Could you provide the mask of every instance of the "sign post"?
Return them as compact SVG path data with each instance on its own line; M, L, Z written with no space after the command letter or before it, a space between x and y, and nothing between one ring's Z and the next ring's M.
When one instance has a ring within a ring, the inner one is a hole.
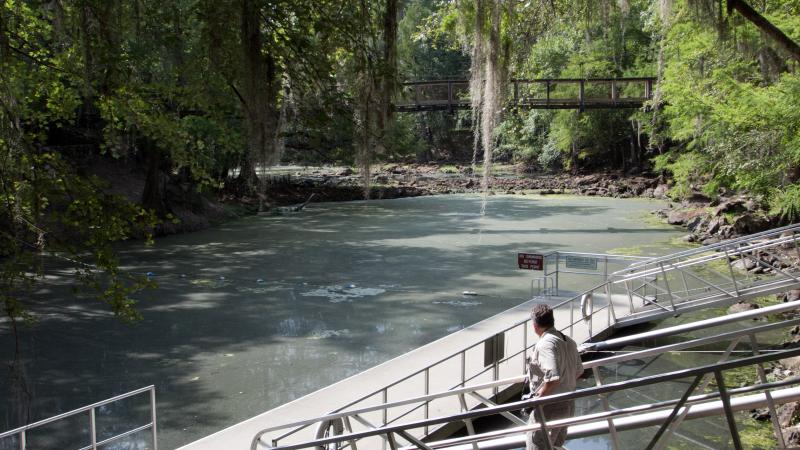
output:
M543 255L539 254L523 253L518 253L518 266L520 269L533 270L543 270L543 263L544 259Z

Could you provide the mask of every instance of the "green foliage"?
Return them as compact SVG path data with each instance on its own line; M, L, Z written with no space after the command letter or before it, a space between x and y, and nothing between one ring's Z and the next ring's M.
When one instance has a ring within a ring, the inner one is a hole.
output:
M784 223L796 223L800 221L800 185L793 184L782 189L776 189L771 197L770 206L770 213L779 217Z
M690 196L695 183L703 181L703 177L707 174L712 162L704 155L698 152L689 152L675 156L671 154L659 155L653 159L655 171L666 171L672 174L675 185L670 189L669 194L673 199L680 200Z

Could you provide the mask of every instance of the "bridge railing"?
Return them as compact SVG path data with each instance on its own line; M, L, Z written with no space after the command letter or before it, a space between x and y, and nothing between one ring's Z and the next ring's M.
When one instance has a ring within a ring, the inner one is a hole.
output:
M559 109L626 108L641 107L643 103L653 97L655 78L647 77L633 77L631 78L547 79L515 79L510 81L510 92L506 104L512 107L546 109ZM466 109L470 107L469 88L469 80L434 80L403 83L395 108L398 112L417 112L421 111Z

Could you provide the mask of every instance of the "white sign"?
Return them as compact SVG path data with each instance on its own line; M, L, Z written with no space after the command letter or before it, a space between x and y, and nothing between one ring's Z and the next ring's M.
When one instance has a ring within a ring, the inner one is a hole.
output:
M565 258L566 268L578 269L589 270L597 270L597 259L588 257L582 257L566 255Z

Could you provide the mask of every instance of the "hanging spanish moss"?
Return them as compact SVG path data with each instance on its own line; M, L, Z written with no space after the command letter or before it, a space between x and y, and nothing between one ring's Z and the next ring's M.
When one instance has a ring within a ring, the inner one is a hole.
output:
M475 33L472 56L470 91L474 135L473 148L473 173L475 173L479 149L483 148L483 174L481 186L483 194L481 215L485 215L486 201L489 189L493 152L496 142L494 131L499 122L502 98L503 78L500 57L501 43L500 34L501 8L498 0L476 0Z

